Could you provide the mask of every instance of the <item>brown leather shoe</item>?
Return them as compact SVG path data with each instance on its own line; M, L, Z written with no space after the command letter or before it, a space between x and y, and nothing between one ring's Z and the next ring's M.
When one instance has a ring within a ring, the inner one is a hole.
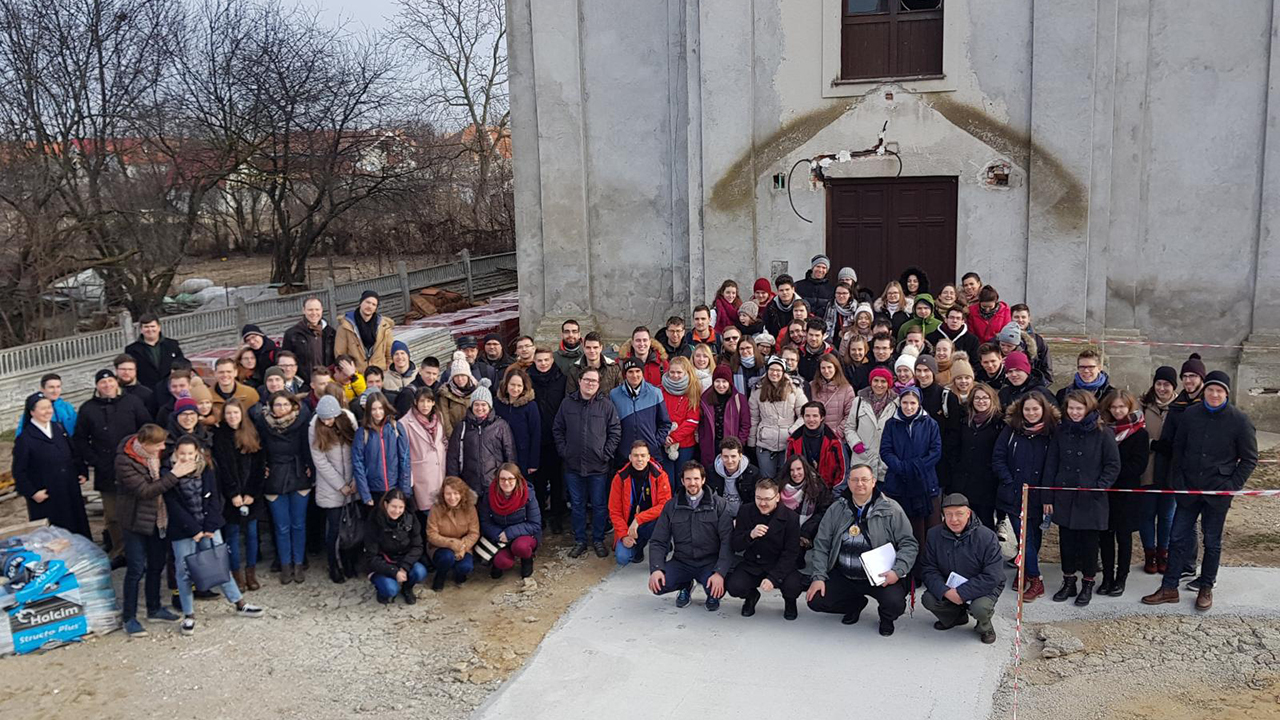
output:
M1199 611L1207 611L1212 607L1213 601L1213 597L1212 588L1208 587L1201 587L1195 602L1195 608Z
M248 591L256 591L261 587L256 577L256 567L251 566L246 569L246 582L245 586Z
M243 570L234 570L230 573L238 588L242 591L246 589L245 576Z
M1180 602L1180 594L1177 588L1167 588L1162 587L1150 594L1141 598L1142 604L1155 605Z

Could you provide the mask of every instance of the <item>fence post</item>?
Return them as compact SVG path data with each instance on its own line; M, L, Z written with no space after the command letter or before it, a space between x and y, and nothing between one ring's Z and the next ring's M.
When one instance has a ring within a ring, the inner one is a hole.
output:
M471 257L469 249L464 248L461 252L461 261L464 266L466 294L468 301L474 302L474 278L473 278Z
M126 344L133 342L135 338L135 333L131 314L128 310L124 310L119 314L118 318L119 325L122 330Z
M246 302L243 297L236 296L233 300L233 306L235 310L236 320L238 326L237 331L249 323L249 316Z
M406 262L399 259L396 263L396 271L399 279L404 310L404 314L407 316L412 308L410 296L411 294L411 289L409 285L408 272Z
M332 273L324 279L324 290L328 295L329 301L327 305L328 321L330 326L337 328L338 320L337 298L335 282Z

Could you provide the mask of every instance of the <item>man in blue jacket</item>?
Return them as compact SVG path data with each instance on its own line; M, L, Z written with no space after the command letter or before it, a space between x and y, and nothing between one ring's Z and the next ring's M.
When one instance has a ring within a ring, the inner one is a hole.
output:
M621 423L622 435L614 460L615 466L626 465L632 444L638 440L643 440L649 445L651 457L660 458L665 452L663 441L671 431L671 423L661 389L644 380L644 362L634 357L628 357L622 363L625 381L608 394L616 409Z
M929 529L924 549L923 576L927 589L922 598L922 604L939 619L934 624L935 629L947 630L967 623L969 614L977 621L976 629L983 643L992 644L997 638L991 621L1004 581L1003 560L998 539L995 532L983 526L973 514L964 495L954 492L943 499L943 524Z

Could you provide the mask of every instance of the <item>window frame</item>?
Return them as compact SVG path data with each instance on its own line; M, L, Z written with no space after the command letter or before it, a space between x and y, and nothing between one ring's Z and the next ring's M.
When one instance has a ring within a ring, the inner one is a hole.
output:
M897 38L902 24L907 23L936 20L942 25L943 35L936 49L939 62L943 61L943 53L945 41L945 14L946 0L938 0L939 7L932 10L902 11L902 0L884 0L888 11L850 14L846 12L847 0L841 3L841 72L839 82L866 82L935 79L944 77L943 72L916 74L894 73L891 67L899 62L899 44ZM843 29L851 25L880 25L887 24L890 73L882 76L854 77L846 77L844 65Z
M858 97L877 86L893 83L900 86L904 91L919 93L956 91L964 60L962 43L964 33L959 31L968 21L970 6L974 0L944 0L943 9L936 11L916 11L912 13L941 13L943 26L942 43L942 74L846 79L842 77L842 36L845 18L845 0L822 0L822 62L821 93L824 98ZM868 15L882 20L887 13Z

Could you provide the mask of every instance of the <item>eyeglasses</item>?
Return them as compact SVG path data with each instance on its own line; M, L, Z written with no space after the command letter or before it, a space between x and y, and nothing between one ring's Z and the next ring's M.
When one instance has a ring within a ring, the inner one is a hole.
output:
M779 495L772 495L763 497L758 495L755 498L756 502L765 503L771 502L777 499Z
M1089 364L1083 364L1081 365L1077 365L1077 370L1095 370L1099 368L1099 365Z
M585 377L580 379L580 384L598 384L600 380L596 379L586 378Z

